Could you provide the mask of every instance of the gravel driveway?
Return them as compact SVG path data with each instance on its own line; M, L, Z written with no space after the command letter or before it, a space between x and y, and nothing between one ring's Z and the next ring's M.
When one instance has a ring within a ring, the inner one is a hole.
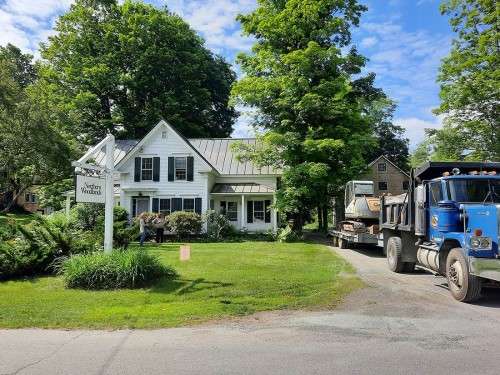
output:
M245 318L189 328L144 331L140 330L101 331L15 330L0 331L0 374L258 374L455 374L500 374L500 290L489 290L485 299L472 306L456 302L450 296L444 279L424 272L406 275L393 274L388 271L384 259L377 250L335 250L355 266L369 287L352 294L334 311L308 312L280 312L264 313Z

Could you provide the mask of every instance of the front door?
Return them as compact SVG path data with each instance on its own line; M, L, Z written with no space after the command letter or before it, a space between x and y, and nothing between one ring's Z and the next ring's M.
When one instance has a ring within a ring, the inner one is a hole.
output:
M134 212L134 216L136 217L142 213L144 212L148 212L150 211L149 204L150 206L150 201L149 197L140 197L136 198L133 198L135 202L134 206L135 208Z

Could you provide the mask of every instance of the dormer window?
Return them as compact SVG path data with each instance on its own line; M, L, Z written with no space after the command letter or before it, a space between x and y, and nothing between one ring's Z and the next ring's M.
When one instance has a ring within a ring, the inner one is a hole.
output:
M144 180L149 181L153 180L153 158L149 157L147 158L142 158L141 163L141 180Z
M186 180L187 178L187 158L185 157L175 157L175 180Z

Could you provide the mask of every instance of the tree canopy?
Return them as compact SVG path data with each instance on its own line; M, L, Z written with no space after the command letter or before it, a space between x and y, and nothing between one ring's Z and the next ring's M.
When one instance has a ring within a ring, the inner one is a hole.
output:
M235 74L222 58L214 55L204 47L204 42L180 17L169 12L141 2L126 1L121 5L115 0L77 0L66 14L59 18L55 27L55 33L41 50L43 61L41 75L43 87L60 111L69 114L61 120L62 125L86 144L92 143L101 138L109 131L122 138L139 138L145 135L160 118L164 117L172 123L186 136L205 136L222 137L231 134L236 112L228 103L231 85L235 79Z
M353 48L347 49L351 42L351 28L357 26L361 15L367 9L355 0L259 0L257 9L249 14L238 16L245 34L253 36L256 40L251 54L239 54L238 61L245 75L233 88L234 101L257 109L258 113L254 120L254 125L265 130L257 148L253 149L240 144L238 149L243 157L250 158L258 164L269 164L283 169L282 183L278 193L277 207L283 212L294 215L296 230L302 227L302 213L317 206L326 224L326 209L329 204L329 197L336 194L345 182L362 171L365 166L364 151L376 144L373 135L372 119L369 112L374 102L385 97L382 91L373 87L374 75L361 76L361 71L367 60Z
M443 60L437 81L441 84L441 104L436 112L446 116L444 128L434 133L435 153L429 157L436 159L459 159L464 151L468 151L468 158L482 160L500 160L500 113L499 108L500 86L500 50L498 18L498 2L494 0L444 0L441 6L442 13L450 16L452 29L456 34L450 55Z
M69 144L61 133L51 125L51 112L41 103L37 100L38 94L34 86L36 78L36 68L33 64L31 55L22 53L19 49L11 45L0 47L0 82L2 95L0 99L0 173L0 190L12 191L13 195L5 210L10 209L18 195L22 194L26 188L37 183L50 183L70 174L70 158L73 154Z

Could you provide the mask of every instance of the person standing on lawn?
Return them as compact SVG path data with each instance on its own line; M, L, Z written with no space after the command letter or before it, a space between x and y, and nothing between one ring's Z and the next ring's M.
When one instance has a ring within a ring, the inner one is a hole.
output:
M140 246L143 247L146 235L145 213L141 213L139 216L139 224L140 242Z
M153 221L153 225L156 231L156 243L162 243L164 242L164 238L165 222L164 214L161 213L157 215Z

